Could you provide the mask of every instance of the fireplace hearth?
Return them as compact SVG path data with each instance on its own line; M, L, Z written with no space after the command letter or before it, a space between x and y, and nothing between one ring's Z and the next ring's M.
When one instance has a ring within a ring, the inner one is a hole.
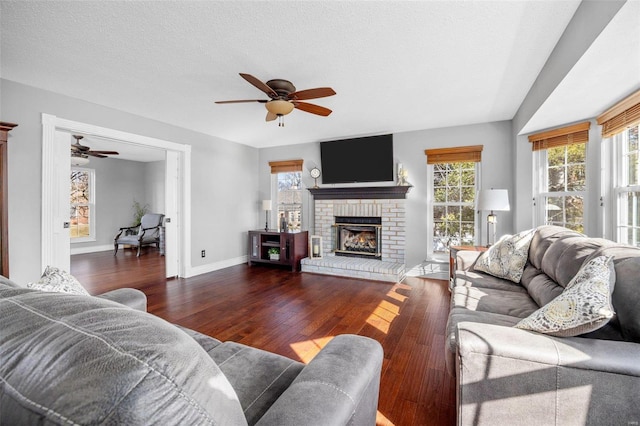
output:
M336 256L362 257L372 259L381 259L381 232L382 228L381 223L381 217L364 217L336 216L334 226L334 238L335 246L333 250Z

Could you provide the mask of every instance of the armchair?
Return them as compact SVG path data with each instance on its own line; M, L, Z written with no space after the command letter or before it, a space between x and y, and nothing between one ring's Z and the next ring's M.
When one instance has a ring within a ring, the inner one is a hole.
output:
M148 213L142 216L140 224L129 227L120 227L118 233L114 238L114 256L117 255L118 249L120 244L137 246L137 256L140 257L141 246L155 244L157 248L159 248L160 240L160 229L164 216L163 214ZM137 234L130 234L130 232L137 230Z

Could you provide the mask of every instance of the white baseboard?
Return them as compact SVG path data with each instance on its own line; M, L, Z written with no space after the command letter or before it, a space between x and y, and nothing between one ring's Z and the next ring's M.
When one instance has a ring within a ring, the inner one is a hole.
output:
M238 257L224 260L194 267L187 267L185 272L186 272L185 278L189 278L198 275L211 272L233 266L240 264L247 263L248 259L247 255Z
M72 255L78 254L82 254L98 252L109 251L114 251L114 247L112 243L111 245L107 245L93 246L83 247L71 248L70 253Z

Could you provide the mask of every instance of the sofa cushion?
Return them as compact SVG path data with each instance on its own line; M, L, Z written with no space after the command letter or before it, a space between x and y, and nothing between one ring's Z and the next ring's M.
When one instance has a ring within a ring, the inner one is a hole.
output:
M279 355L233 342L225 342L209 351L209 354L217 364L233 386L237 394L249 426L255 424L266 412L287 388L304 368L304 364Z
M528 260L535 268L540 269L542 268L542 260L550 245L560 238L575 236L583 236L585 235L563 227L552 225L544 225L536 228L536 231L531 241Z
M539 308L526 292L522 292L506 291L488 288L460 287L453 287L451 298L452 307L460 307L475 311L492 312L498 314L506 315L523 318L535 311Z
M542 271L554 281L563 287L566 287L570 281L574 278L585 261L588 258L597 250L603 247L614 245L615 243L603 239L580 236L559 238L550 245L542 260Z
M475 270L487 273L497 277L507 279L516 283L520 281L528 256L530 244L536 229L531 229L512 236L505 236L479 256L474 266Z
M489 288L507 291L526 293L527 290L523 287L518 285L514 285L512 282L485 273L474 271L457 271L455 274L454 286L467 287L472 287Z
M561 337L581 335L595 330L605 325L613 315L613 308L611 304L611 289L615 280L615 271L611 257L600 256L587 262L569 283L563 293L549 303L519 322L515 327Z
M90 295L75 277L69 273L56 267L51 266L47 266L39 281L28 283L26 287L43 291L52 292L59 292L82 295Z
M3 423L12 424L125 424L129 425L156 424L246 424L239 401L233 389L216 364L194 340L175 326L153 315L128 308L115 302L92 297L14 288L0 284L0 320L2 324L0 339L0 407Z

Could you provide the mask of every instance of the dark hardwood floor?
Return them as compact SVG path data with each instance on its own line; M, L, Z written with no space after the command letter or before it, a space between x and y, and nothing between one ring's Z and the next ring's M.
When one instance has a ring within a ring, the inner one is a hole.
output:
M445 281L410 277L400 284L291 272L273 267L240 265L186 279L165 280L164 275L164 258L151 248L137 259L133 250L121 250L115 258L112 252L72 255L71 272L93 295L121 287L132 287L142 290L148 296L148 311L173 323L189 327L222 340L232 340L308 363L333 336L346 333L364 335L378 340L384 348L384 355L377 423L381 425L455 425L455 381L446 373L444 357L444 332L449 306L449 294Z

